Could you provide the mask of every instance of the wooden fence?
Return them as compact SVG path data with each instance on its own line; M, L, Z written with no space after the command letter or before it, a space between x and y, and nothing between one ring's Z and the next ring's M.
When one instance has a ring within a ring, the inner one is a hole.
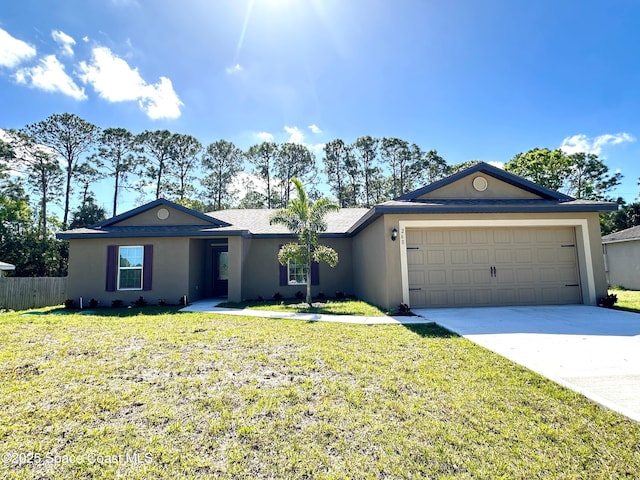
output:
M15 310L22 310L32 308L37 308L63 304L66 298L67 286L67 277L48 277L44 278L36 277L5 277L0 279L0 308L7 308Z

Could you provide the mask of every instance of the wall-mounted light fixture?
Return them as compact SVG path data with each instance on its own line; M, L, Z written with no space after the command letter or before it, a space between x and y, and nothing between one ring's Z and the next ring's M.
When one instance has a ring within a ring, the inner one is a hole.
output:
M391 231L391 239L392 241L396 241L398 235L398 231L397 228L394 227Z

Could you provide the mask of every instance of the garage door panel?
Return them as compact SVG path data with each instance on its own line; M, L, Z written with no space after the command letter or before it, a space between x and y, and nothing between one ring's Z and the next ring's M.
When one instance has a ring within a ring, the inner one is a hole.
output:
M425 305L438 306L448 306L449 304L448 294L448 290L430 290L427 295L428 299L428 303Z
M515 282L519 284L526 283L535 283L535 271L531 268L515 268Z
M556 243L556 234L557 234L556 230L546 229L536 229L535 232L535 242L539 244L542 243Z
M474 298L474 304L477 305L487 305L485 306L493 305L495 301L493 297L493 290L489 288L477 288L473 290Z
M469 263L469 254L468 250L463 250L455 249L451 251L451 263L454 264L460 264L465 265Z
M427 275L428 281L428 285L447 285L447 270L428 270Z
M514 255L515 259L514 263L520 264L525 263L531 263L533 258L533 252L529 249L515 249L514 251Z
M557 249L551 248L537 248L537 261L540 263L555 263L556 259L556 255Z
M430 245L445 245L445 232L436 230L427 230L424 234L424 243Z
M451 277L452 281L452 285L456 286L461 285L467 285L471 284L471 276L469 270L453 270Z
M449 232L450 242L452 244L467 244L467 232L465 231L456 230L452 230Z
M499 244L509 244L513 243L512 232L506 229L497 229L493 231L493 237L494 243Z
M517 244L522 243L528 243L528 244L532 242L531 235L531 231L526 229L514 229L513 232L513 242Z
M410 290L409 292L409 296L410 304L413 305L424 305L428 304L427 299L425 295L425 292L420 290Z
M425 271L423 270L419 270L415 271L409 271L408 274L408 279L410 284L414 286L421 286L421 287L426 285L425 275Z
M579 278L578 273L575 268L567 267L559 267L557 270L558 277L558 281L566 284L570 284L574 285L579 283Z
M416 249L411 249L407 251L407 262L408 266L420 266L420 267L424 265L424 254L422 250Z
M472 261L471 263L476 265L480 264L484 264L488 265L490 262L490 253L488 249L471 249L471 257Z
M489 268L484 268L482 269L475 269L471 271L472 279L474 285L489 285L492 283L492 279Z
M469 236L471 244L485 244L489 243L490 232L486 230L471 230Z
M464 306L472 304L473 292L471 289L466 289L464 290L455 290L451 293L453 293L453 304L456 306Z
M418 243L410 244L407 253L411 305L415 307L426 306L457 306L580 303L581 299L575 242L574 228L568 227L516 227L495 229L407 229L407 239Z
M418 230L407 230L406 233L406 240L408 245L419 245L423 244L423 232Z
M556 283L561 281L558 269L553 267L543 267L538 270L537 281L540 282L552 282Z
M511 249L499 248L495 248L495 264L507 264L514 263L514 251Z
M510 285L515 283L516 279L516 273L514 267L509 267L501 266L500 268L496 268L495 275L496 276L492 278L494 282L500 284L506 284Z
M560 263L574 263L576 255L575 248L569 247L563 247L558 251L557 260Z
M531 305L536 304L536 289L532 288L518 288L517 291L518 299L518 303L526 305Z
M427 265L444 265L446 262L446 254L445 250L428 250L426 255L427 259Z

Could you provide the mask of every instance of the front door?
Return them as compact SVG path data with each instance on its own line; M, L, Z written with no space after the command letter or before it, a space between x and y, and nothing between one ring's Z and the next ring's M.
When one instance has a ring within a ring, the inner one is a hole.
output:
M226 297L228 293L228 250L226 246L222 247L214 247L212 258L213 263L212 267L213 273L213 291L212 293L214 297Z

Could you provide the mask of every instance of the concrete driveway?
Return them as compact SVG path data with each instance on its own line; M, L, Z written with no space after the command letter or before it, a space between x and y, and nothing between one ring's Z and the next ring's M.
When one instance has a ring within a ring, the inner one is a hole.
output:
M640 422L640 314L581 305L565 306L507 307L436 309L419 309L414 312L489 349L586 396L609 408Z

